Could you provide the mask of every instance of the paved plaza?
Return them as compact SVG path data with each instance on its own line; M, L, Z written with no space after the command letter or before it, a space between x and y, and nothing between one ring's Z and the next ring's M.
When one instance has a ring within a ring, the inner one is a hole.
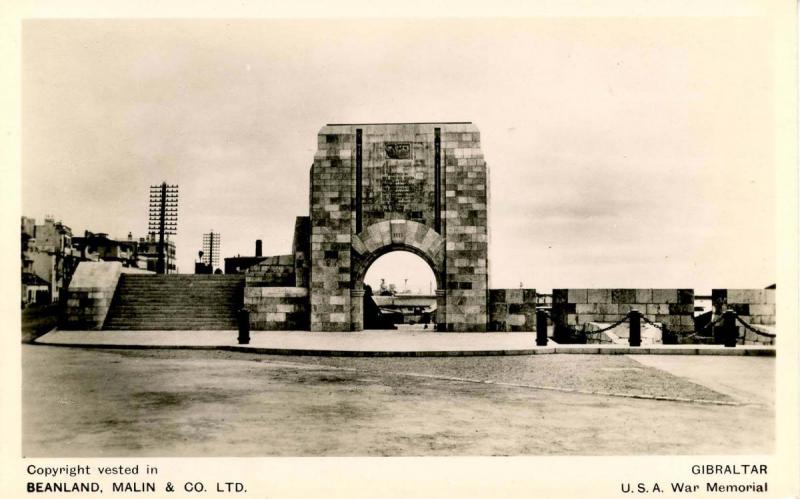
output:
M28 457L129 456L365 456L751 454L772 452L774 439L774 357L728 357L657 355L523 355L415 358L307 356L281 356L214 350L76 348L26 344L22 346L23 386L23 454Z

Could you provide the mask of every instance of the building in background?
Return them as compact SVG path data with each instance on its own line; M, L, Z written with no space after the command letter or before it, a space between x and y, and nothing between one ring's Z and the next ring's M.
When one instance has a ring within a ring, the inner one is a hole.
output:
M152 272L156 272L158 258L157 241L154 236L140 238L136 240L130 231L125 239L115 239L104 233L96 233L86 230L83 237L72 237L73 245L78 261L118 261L126 268L134 268ZM174 263L175 257L175 245L170 240L165 244L166 250L166 263L169 273L176 273L176 267Z
M32 264L32 260L28 254L30 241L34 239L35 227L35 220L24 216L21 219L21 273L24 274L31 271Z
M77 263L78 258L72 246L72 232L70 228L59 221L55 221L52 216L46 216L42 224L37 225L35 219L27 217L21 217L21 234L22 252L21 259L22 289L22 300L23 304L29 303L29 297L35 297L37 303L58 301L62 291L69 283L69 279ZM44 290L45 285L47 290L45 295Z
M265 260L266 258L262 256L262 240L258 239L255 243L255 256L243 256L229 257L224 259L224 270L225 274L243 274L246 269Z
M139 238L137 246L137 267L158 273L159 257L159 240L157 234L150 234L146 237ZM175 264L176 247L174 242L167 236L165 236L164 243L164 274L175 274L178 270Z
M21 289L22 303L23 307L27 305L36 304L45 304L50 303L50 291L48 282L36 275L28 272L22 272Z
M21 299L22 305L50 303L58 301L69 284L72 275L80 261L117 261L127 268L156 272L159 258L158 240L155 234L136 240L130 231L125 239L113 239L107 233L84 231L84 236L73 236L70 228L61 222L57 222L49 215L42 224L37 225L35 219L23 216L21 220ZM164 247L164 257L166 273L176 273L175 256L175 244L166 236Z
M194 274L212 274L213 270L212 267L204 262L204 255L203 251L198 251L198 258L194 264Z
M73 245L79 256L81 261L120 261L124 267L139 267L137 256L137 242L133 240L131 232L126 240L116 240L111 238L105 233L93 233L86 230L83 237L73 237Z

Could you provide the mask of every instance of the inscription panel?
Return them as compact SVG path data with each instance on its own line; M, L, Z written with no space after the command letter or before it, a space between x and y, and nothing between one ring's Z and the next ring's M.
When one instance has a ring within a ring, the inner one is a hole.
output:
M401 218L420 222L432 227L434 222L434 173L432 141L384 142L365 144L362 172L361 196L362 200L363 227L385 220Z

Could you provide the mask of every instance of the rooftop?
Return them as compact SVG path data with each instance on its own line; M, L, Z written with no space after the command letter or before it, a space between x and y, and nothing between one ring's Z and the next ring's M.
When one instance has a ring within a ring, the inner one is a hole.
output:
M472 122L466 121L437 121L433 122L396 122L374 123L328 123L327 126L369 126L376 125L374 126L387 125L421 125L444 124L472 124Z

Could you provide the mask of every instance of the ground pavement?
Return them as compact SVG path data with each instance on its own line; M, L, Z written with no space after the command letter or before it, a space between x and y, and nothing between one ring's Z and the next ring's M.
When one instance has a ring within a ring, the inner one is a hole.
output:
M193 341L209 343L202 349L164 349L156 343L145 349L108 348L100 343L91 348L22 344L23 386L23 453L28 457L89 456L396 456L704 454L770 453L774 444L774 358L762 356L710 357L652 355L484 355L415 357L311 355L266 355L256 350L240 352L216 349L213 334L197 333ZM501 334L507 348L531 349L532 334ZM458 334L427 335L420 341L449 342L440 346L445 353L463 339ZM492 339L495 335L471 334L470 348L499 347L475 343ZM126 332L98 332L122 345L131 340ZM81 338L82 333L60 332L42 340ZM286 342L299 341L295 335L281 335ZM384 336L374 336L371 341L396 341ZM235 340L228 331L227 345L236 346ZM303 338L318 340L314 333L303 333Z

